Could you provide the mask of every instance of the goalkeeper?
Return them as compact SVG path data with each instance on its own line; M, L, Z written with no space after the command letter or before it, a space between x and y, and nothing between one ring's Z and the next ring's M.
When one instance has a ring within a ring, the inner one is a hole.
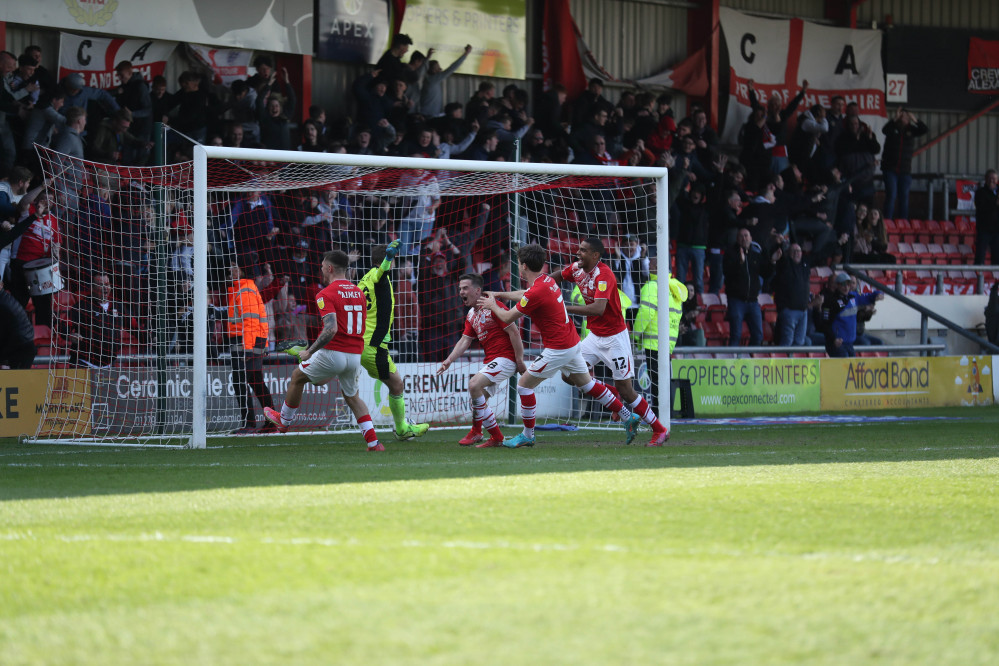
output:
M395 434L398 439L408 439L421 436L429 430L429 424L414 424L407 421L405 403L403 398L404 384L388 351L388 344L394 318L395 297L389 272L394 258L399 252L401 241L395 240L387 246L379 245L372 248L371 255L373 268L364 275L357 285L367 298L367 322L364 335L365 346L361 358L361 365L372 378L382 381L389 389L389 405L395 425Z

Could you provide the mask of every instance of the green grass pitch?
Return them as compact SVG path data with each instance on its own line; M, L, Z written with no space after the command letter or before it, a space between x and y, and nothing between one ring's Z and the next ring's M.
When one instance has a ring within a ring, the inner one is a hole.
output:
M920 411L963 419L859 425L719 428L676 424L672 446L662 449L623 446L618 432L541 433L535 449L464 449L454 443L462 432L442 430L406 444L386 440L386 454L367 454L360 436L231 439L205 451L127 450L0 444L0 665L25 664L997 664L999 657L999 408Z

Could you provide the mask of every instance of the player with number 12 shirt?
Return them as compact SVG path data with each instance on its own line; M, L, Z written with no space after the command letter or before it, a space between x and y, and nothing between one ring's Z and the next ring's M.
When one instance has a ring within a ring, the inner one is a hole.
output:
M532 363L518 381L518 389L524 426L524 432L502 443L505 447L513 448L535 445L536 403L535 388L546 379L561 373L567 382L577 387L600 402L606 408L618 414L627 432L627 444L634 439L640 419L624 406L605 385L592 378L580 351L580 339L566 309L561 289L554 279L542 272L547 261L547 251L538 244L528 244L518 248L519 273L529 286L527 291L490 293L478 300L480 307L491 310L494 316L505 324L513 323L523 316L529 316L541 334L543 350L540 357ZM508 311L496 301L496 297L519 301Z
M633 385L635 373L631 343L623 314L617 282L613 272L601 259L604 249L602 241L596 237L589 237L579 243L577 261L554 276L557 282L568 280L576 283L585 304L567 306L568 313L586 316L589 334L580 345L581 354L591 370L599 361L611 370L617 392L624 403L653 429L653 435L647 446L662 446L669 438L669 432L643 397L636 392Z

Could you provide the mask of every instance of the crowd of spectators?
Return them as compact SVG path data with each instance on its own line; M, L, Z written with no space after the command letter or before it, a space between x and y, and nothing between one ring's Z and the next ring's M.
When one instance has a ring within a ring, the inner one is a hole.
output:
M797 285L803 269L841 261L891 263L882 211L874 206L874 182L879 158L886 186L886 214L907 215L914 141L927 129L912 113L899 108L879 137L860 119L858 105L834 96L829 109L817 104L802 109L809 82L789 101L776 94L760 102L750 81L752 113L740 131L738 150L724 152L705 109L696 104L679 120L670 95L630 89L611 102L600 79L592 79L577 100L558 84L532 101L528 91L512 83L501 90L486 80L469 100L446 100L444 84L470 53L471 45L451 64L411 49L412 41L400 33L375 67L353 81L354 116L330 120L322 107L310 106L307 120L297 123L299 103L287 72L265 54L254 58L255 75L222 87L198 70L182 72L175 91L161 75L148 82L125 60L115 66L120 85L109 91L89 87L78 73L57 81L41 64L41 48L31 45L21 56L0 52L0 167L36 183L41 173L35 143L75 157L121 166L149 165L153 123L169 125L169 160L189 160L192 141L215 145L441 159L516 160L539 162L670 166L670 229L676 245L675 277L691 284L691 294L728 292L733 343L740 340L742 320L750 323L750 340L762 340L754 298L762 288L796 313L809 310ZM486 196L443 200L433 174L413 171L404 196L376 196L326 189L252 192L213 204L210 234L213 280L223 294L228 256L244 256L278 321L274 331L279 335L308 334L309 294L318 287L318 257L331 246L345 249L362 270L371 247L399 236L404 243L397 280L402 335L427 360L436 360L452 346L448 334L423 334L443 319L460 324L453 287L458 274L481 269L497 288L508 278L508 229L513 213L502 197ZM124 315L140 322L151 314L133 296L150 272L153 212L147 191L107 179L55 197L23 214L48 221L46 254L58 260L61 237L85 260L69 268L69 285L82 297L98 275L109 274ZM549 244L554 261L572 261L567 251L552 244L559 232L572 239L593 235L626 241L609 244L620 284L635 304L655 251L654 190L638 183L617 193L591 191L572 204L555 192L525 194L521 214L529 239ZM180 321L190 321L190 286L193 275L189 203L181 198L166 203L171 241L170 284ZM789 314L780 339L799 341L799 314ZM185 334L175 336L175 351L183 350Z

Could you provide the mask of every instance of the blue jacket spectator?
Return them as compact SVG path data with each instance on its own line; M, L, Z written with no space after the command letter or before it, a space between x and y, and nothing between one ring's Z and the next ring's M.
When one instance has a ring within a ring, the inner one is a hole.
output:
M66 95L64 101L64 107L77 106L89 110L88 105L93 102L101 106L108 116L120 108L118 103L111 94L104 90L85 85L83 74L75 73L64 77L61 83Z
M822 313L826 343L826 350L830 357L856 357L854 346L857 336L857 315L859 306L870 305L883 298L883 293L876 291L862 295L852 290L852 279L847 273L841 273L836 278L836 297L824 301Z

